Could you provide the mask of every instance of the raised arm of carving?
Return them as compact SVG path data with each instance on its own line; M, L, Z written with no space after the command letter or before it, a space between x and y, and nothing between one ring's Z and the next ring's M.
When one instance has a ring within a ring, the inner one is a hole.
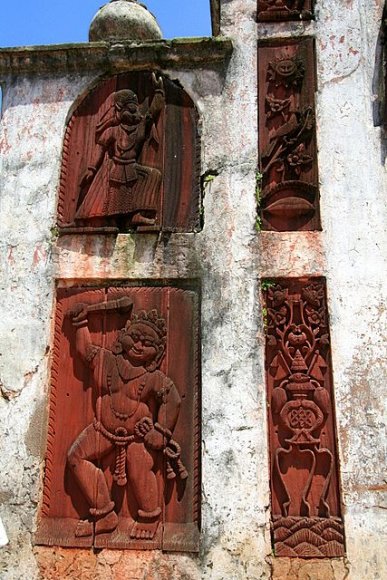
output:
M76 350L84 362L88 362L90 357L91 348L99 348L92 344L90 333L88 327L88 304L77 303L68 311L68 315L72 319L72 323L76 330Z
M165 94L164 85L162 77L157 77L155 73L152 73L152 84L154 89L154 93L155 93L149 108L149 113L155 120L162 110L165 105Z

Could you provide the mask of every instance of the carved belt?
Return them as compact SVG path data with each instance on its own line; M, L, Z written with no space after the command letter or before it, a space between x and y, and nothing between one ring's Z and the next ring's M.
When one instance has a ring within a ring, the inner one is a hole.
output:
M129 444L135 440L135 435L128 435L127 429L123 427L119 427L116 429L114 434L106 429L101 422L99 422L95 417L93 423L95 429L103 435L116 446L115 468L113 476L114 481L116 482L118 486L124 486L127 484L126 467L126 449Z
M129 159L121 158L114 156L112 158L113 162L119 165L133 165L137 163L136 159Z
M126 467L126 447L136 439L143 439L148 432L154 428L164 436L166 440L163 452L166 458L166 469L167 479L174 479L177 473L182 480L188 478L188 473L184 465L181 460L181 449L178 443L172 439L172 435L171 431L163 427L158 423L153 424L152 418L146 417L138 422L135 427L135 435L128 435L127 429L123 427L118 427L114 434L107 430L100 421L95 418L93 422L94 428L104 436L116 446L115 470L113 476L114 481L120 486L124 486L127 484Z

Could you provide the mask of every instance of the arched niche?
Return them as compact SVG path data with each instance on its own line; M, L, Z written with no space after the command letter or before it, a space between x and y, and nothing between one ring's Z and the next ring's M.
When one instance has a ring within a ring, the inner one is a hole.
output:
M200 144L198 127L199 117L193 101L179 83L162 74L149 71L123 73L102 81L85 96L70 117L64 138L58 207L58 226L61 233L110 233L136 231L194 232L200 228Z

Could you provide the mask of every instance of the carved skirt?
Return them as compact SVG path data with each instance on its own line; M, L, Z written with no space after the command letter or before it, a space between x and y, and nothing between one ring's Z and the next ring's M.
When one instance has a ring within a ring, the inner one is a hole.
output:
M120 183L110 179L110 173L107 169L107 164L104 165L96 175L84 199L76 213L75 219L86 219L96 217L123 215L141 211L157 212L159 201L161 183L162 179L161 172L157 169L135 164L134 168L137 174L137 179L128 183Z

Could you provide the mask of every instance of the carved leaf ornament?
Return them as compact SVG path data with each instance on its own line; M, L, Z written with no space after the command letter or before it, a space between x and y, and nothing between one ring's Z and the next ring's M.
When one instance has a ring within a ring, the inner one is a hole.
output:
M266 358L270 432L273 538L276 555L291 557L337 557L344 555L344 530L341 516L334 413L332 395L333 390L329 349L330 343L327 316L325 285L323 279L277 280L265 293L267 316Z
M260 210L263 229L283 231L320 229L319 218L317 162L314 103L315 78L314 73L314 55L313 40L307 38L300 40L267 41L259 46L259 134L260 168L262 176L262 190L260 194Z

